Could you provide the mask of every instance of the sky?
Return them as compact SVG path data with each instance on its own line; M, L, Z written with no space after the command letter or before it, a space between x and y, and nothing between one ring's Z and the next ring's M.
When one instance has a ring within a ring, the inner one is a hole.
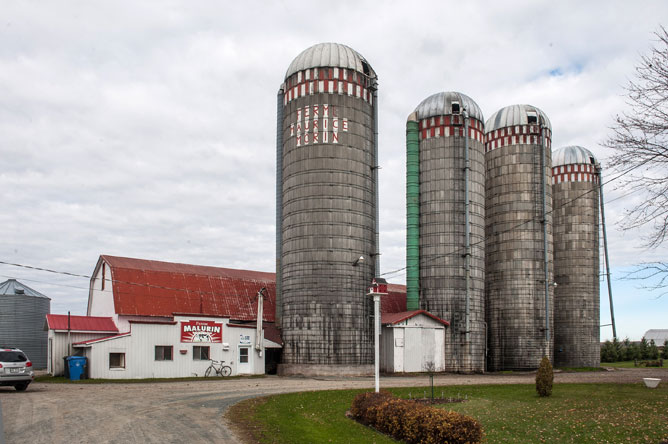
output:
M325 41L348 45L364 56L379 76L380 229L381 272L386 273L405 267L405 121L422 100L439 91L460 91L476 101L487 118L502 107L519 103L535 104L549 116L553 131L553 148L578 144L591 150L605 167L611 150L602 147L616 116L625 110L624 88L643 54L655 43L654 33L668 16L668 3L663 0L564 2L518 0L499 2L457 1L409 2L339 1L325 4L288 1L257 2L201 1L44 1L1 2L0 13L0 262L20 265L0 264L0 280L15 278L50 297L52 313L86 314L89 276L101 254L275 272L275 173L276 95L290 62L306 48ZM668 328L668 297L639 287L644 283L622 278L641 261L667 261L668 245L652 250L642 248L643 230L622 231L619 226L625 211L642 197L610 183L604 190L617 335L638 341L648 328ZM607 285L601 280L601 324L610 324ZM405 271L386 274L391 282L405 283ZM603 326L601 339L612 338L611 327Z

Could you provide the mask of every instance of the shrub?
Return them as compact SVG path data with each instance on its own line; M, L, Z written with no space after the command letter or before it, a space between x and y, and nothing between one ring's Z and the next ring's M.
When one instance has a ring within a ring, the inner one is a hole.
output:
M662 358L664 359L668 359L668 340L665 340L663 346Z
M412 401L395 398L387 392L379 393L364 393L357 396L353 401L351 408L351 415L360 422L373 427L379 431L410 444L429 444L433 443L472 444L480 443L483 436L482 427L475 419L455 412L439 409Z
M536 376L536 389L540 397L546 397L550 396L552 392L553 382L554 377L552 365L547 357L543 357L540 363Z

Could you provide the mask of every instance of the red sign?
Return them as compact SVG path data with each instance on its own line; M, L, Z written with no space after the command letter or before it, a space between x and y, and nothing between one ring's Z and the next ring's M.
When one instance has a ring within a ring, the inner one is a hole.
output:
M181 342L201 342L222 343L222 332L223 324L210 321L181 321Z

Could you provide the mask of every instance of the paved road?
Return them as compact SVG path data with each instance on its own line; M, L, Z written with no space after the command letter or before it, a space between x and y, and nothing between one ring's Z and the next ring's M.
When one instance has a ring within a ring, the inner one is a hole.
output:
M237 444L238 440L225 424L223 414L229 406L244 399L267 394L312 390L355 388L374 388L373 378L282 378L270 376L265 378L257 378L166 383L116 384L82 385L33 383L25 392L16 392L12 387L0 387L0 402L6 443L164 443L210 443ZM640 382L642 377L659 377L668 383L668 369L635 369L623 371L557 374L554 382ZM536 377L532 374L507 375L439 375L434 379L437 385L508 383L532 383ZM426 376L381 378L381 386L424 386L429 382Z

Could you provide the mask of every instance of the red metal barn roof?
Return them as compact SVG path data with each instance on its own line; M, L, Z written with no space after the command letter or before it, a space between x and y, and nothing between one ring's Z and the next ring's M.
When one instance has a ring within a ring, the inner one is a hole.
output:
M406 286L397 284L388 284L388 294L381 297L381 313L394 313L405 312L407 307L406 302Z
M118 332L118 329L111 317L74 316L73 314L70 318L70 330L75 331L106 332ZM68 330L68 315L48 314L46 316L46 320L48 328L54 330Z
M114 304L116 313L122 315L159 316L171 316L175 313L188 313L230 317L236 320L255 320L257 313L257 292L263 287L268 288L264 298L263 317L265 321L273 322L275 318L275 274L271 273L155 261L102 255L98 262L103 261L108 265L113 283Z

